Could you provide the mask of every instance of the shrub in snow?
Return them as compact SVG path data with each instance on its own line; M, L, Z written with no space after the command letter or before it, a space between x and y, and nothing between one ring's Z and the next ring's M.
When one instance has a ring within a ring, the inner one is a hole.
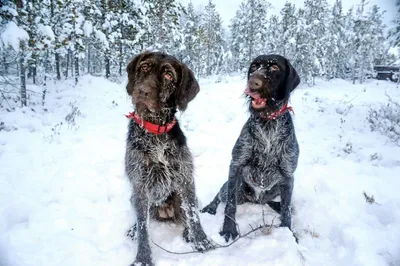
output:
M381 133L387 137L396 144L400 146L400 104L387 95L389 100L388 104L381 105L379 109L370 109L367 119L370 125L371 131L377 131Z
M344 152L348 154L352 153L353 151L353 147L351 143L349 142L347 142L345 147L343 149Z
M66 115L65 120L68 124L68 128L71 129L72 127L76 127L74 128L77 129L76 124L75 118L78 116L81 116L81 113L78 107L74 105L76 104L75 103L71 103L69 104L71 107L71 112Z

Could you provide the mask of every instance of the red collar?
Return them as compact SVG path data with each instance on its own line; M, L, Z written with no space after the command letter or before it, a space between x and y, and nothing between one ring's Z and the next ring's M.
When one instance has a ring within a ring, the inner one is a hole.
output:
M266 118L266 119L270 120L274 120L283 114L288 110L293 113L294 116L294 111L292 107L288 107L288 103L287 102L277 111L267 115ZM264 118L266 117L264 116L263 116Z
M133 118L137 124L146 129L147 131L157 135L160 134L169 132L172 129L176 123L177 122L175 116L172 122L167 124L163 126L155 124L152 123L147 121L143 121L140 117L135 114L135 112L131 112L127 115L124 115L128 118L131 119Z

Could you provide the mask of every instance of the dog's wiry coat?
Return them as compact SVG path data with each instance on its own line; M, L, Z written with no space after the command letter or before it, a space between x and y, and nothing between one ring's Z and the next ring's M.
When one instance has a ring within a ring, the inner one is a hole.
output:
M269 64L278 64L282 76L285 74L284 78L274 76L270 77L270 72L266 71L259 76L264 79L257 83L258 94L267 99L274 97L277 101L275 106L258 109L250 107L250 116L243 128L233 148L228 180L222 187L220 191L211 203L201 211L215 214L220 201L226 202L225 217L222 231L220 233L227 241L238 236L235 220L236 206L247 202L262 204L268 204L281 214L281 226L291 227L291 201L294 178L293 174L296 169L299 155L299 148L295 133L294 127L290 113L286 112L276 119L265 119L264 114L282 107L288 101L290 92L298 85L299 81L287 81L288 78L299 79L293 68L283 57L273 55L257 57L253 62L258 62L259 66L250 71L248 76L251 87L252 73L268 68ZM280 195L280 203L273 201ZM290 75L283 73L291 71ZM258 86L264 81L264 86ZM286 84L295 84L290 87Z
M195 249L202 251L214 248L214 243L206 235L203 230L198 215L193 174L194 170L193 158L187 145L185 137L177 122L169 132L157 135L146 131L142 126L131 120L129 124L126 144L125 165L125 172L133 187L131 201L136 212L137 222L131 231L132 235L137 233L138 249L136 259L133 265L153 265L149 242L148 223L148 217L163 221L173 221L184 226L184 237L193 244ZM135 57L127 68L129 81L127 87L127 91L132 97L134 103L141 106L136 110L145 120L149 120L159 123L167 123L172 120L177 108L185 109L188 103L199 92L198 84L190 70L174 58L162 53L144 53ZM166 70L174 72L173 79L163 79ZM141 61L148 62L145 68L140 69Z

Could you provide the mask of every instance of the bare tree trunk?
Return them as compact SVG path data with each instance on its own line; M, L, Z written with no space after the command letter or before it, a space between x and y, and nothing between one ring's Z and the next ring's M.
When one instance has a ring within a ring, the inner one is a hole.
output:
M110 60L108 54L108 50L106 53L107 55L105 57L105 62L106 74L106 78L109 78L110 76Z
M55 52L55 58L56 70L57 80L61 80L60 62L60 56L58 52Z
M47 79L49 71L49 52L47 49L46 53L44 65L45 70L44 81L42 93L42 106L44 106L46 98L47 90Z
M68 53L69 59L69 65L70 69L71 77L74 77L74 58L73 54L74 54L70 49Z
M61 80L60 62L60 57L59 53L56 47L55 52L55 58L56 72L56 76L57 80ZM51 0L50 3L50 12L52 19L54 16L54 8L55 10L54 3L55 5L54 1L56 0ZM55 44L57 45L59 42L58 35L56 35L55 38ZM55 30L55 25L52 25L53 32L56 33ZM47 71L46 72L47 74Z
M69 58L70 60L69 53L70 55L70 50L68 50L68 52L66 56L66 66L64 75L66 80L68 78L69 66L70 63L69 60L70 62Z
M120 41L119 52L120 56L119 57L119 76L122 76L123 56L123 47L122 40Z
M21 51L19 63L20 67L20 79L21 85L20 92L21 102L21 106L25 106L27 105L27 101L26 82L26 75L25 56L25 52L26 46L24 41L20 41L20 49Z
M75 70L75 84L79 83L78 82L79 76L79 60L78 53L75 49L75 56L74 60Z
M36 84L37 68L37 54L35 53L33 53L32 58L32 80L33 84Z
M88 40L87 45L87 74L91 74L91 55L90 44Z

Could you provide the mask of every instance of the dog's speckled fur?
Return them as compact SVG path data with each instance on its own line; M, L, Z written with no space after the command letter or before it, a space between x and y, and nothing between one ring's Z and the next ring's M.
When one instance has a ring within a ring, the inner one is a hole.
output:
M129 123L126 145L125 172L132 185L133 190L131 201L136 212L137 222L131 230L131 234L137 234L138 248L136 259L132 265L153 265L151 251L149 243L148 217L164 221L174 221L184 226L184 238L191 242L196 250L203 251L213 248L215 244L207 237L202 228L198 214L193 174L194 168L192 155L186 143L186 139L178 123L167 133L156 135L148 132L132 119ZM175 58L167 54L156 52L146 52L136 56L127 67L128 77L127 91L135 105L136 112L142 119L162 125L171 122L178 108L183 111L199 91L199 86L192 72ZM165 74L171 75L173 79L166 78Z
M222 187L212 202L201 211L215 214L220 201L226 202L225 217L221 234L227 241L231 238L235 239L238 235L235 218L237 204L248 202L263 204L268 204L281 215L281 225L291 229L291 201L294 177L293 175L296 169L299 155L299 149L291 116L288 111L277 118L270 120L266 119L267 115L280 109L289 99L289 95L299 84L300 80L295 70L286 59L278 55L261 55L254 59L249 68L248 77L249 90L267 100L266 107L259 109L253 108L249 102L250 116L243 128L233 148L228 180ZM252 88L255 78L261 87ZM280 203L274 201L279 195L281 199ZM270 67L273 65L278 66L279 70Z

